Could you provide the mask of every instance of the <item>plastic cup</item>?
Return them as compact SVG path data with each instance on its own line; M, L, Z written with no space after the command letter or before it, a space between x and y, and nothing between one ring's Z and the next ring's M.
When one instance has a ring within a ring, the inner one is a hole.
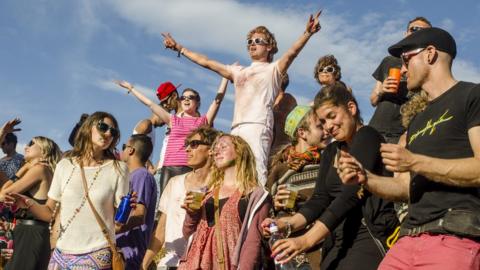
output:
M397 82L396 88L395 91L398 91L398 87L401 79L401 72L400 68L390 68L389 71L389 77L393 77Z
M294 208L297 196L298 196L298 192L299 188L297 185L291 184L287 184L287 190L289 190L290 191L289 198L285 200L285 208L290 209Z
M188 206L190 209L197 210L201 208L202 202L205 196L206 192L204 189L193 189L189 191L190 196L191 195L193 195L193 200L194 202L189 204Z

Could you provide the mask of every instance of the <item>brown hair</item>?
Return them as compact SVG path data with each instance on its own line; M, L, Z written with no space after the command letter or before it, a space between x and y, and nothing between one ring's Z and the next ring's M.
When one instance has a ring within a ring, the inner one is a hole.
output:
M221 132L207 125L203 125L199 127L190 132L185 140L189 140L194 136L198 134L201 138L202 141L208 144L208 146L212 146L215 140L221 133Z
M363 124L363 120L361 117L360 109L356 100L352 93L342 84L338 82L334 83L336 84L323 87L315 97L314 101L313 110L315 111L323 105L328 103L338 107L341 106L347 108L349 102L354 102L357 108L357 112L355 116L354 115L355 119L358 123Z
M265 40L271 48L271 50L268 57L268 61L271 62L273 61L273 55L277 53L278 51L277 43L274 34L269 31L265 26L258 26L253 29L247 34L247 40L251 38L253 34L257 33L262 34L265 36Z
M79 161L85 157L89 158L93 154L92 131L92 127L96 126L100 122L102 122L104 118L109 118L113 123L113 127L118 130L118 134L114 136L112 141L108 148L104 150L103 156L107 159L111 159L115 161L115 166L119 173L120 172L119 165L115 155L115 148L119 141L120 137L120 132L117 121L114 116L107 112L97 111L89 116L83 123L79 129L76 135L74 146L72 150L65 154L65 157Z
M334 76L336 81L340 81L341 79L341 68L338 64L338 62L336 58L332 55L325 55L318 59L317 63L314 69L314 74L313 72L314 77L320 85L320 79L319 81L318 75L319 71L325 67L329 66L333 66L335 69Z
M416 21L421 21L425 23L431 27L432 27L432 25L430 21L424 17L420 16L416 17L409 21L407 25L407 32L410 25L411 24Z

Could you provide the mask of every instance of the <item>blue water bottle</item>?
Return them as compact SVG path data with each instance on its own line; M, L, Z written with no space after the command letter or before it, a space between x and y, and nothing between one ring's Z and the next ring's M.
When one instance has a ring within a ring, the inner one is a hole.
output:
M131 193L128 193L126 196L122 197L121 201L116 213L115 218L115 222L121 224L125 224L127 221L130 214L131 208L131 202L130 202L132 195Z

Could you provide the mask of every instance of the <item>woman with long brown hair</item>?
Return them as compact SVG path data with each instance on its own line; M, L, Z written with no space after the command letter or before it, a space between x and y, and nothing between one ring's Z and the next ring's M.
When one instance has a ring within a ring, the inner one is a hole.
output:
M48 200L44 205L19 194L11 194L18 206L27 209L38 219L50 223L59 210L60 230L56 246L49 263L49 269L110 269L112 256L107 237L114 242L115 238L115 225L113 220L115 209L119 204L122 197L128 193L128 174L126 164L115 159L115 146L118 142L120 137L117 121L111 114L104 112L95 112L87 118L80 128L76 138L74 148L57 165L48 195ZM102 229L94 215L86 197L87 192L95 208L106 227L106 234L102 234ZM83 186L87 185L87 191Z
M178 269L257 269L261 264L261 221L267 217L271 204L270 196L258 182L254 156L248 144L238 136L230 135L220 135L213 146L214 163L209 183L209 190L199 210L195 210L189 207L193 202L193 195L188 192L183 206L187 211L183 230L184 236L188 237L195 233L186 255Z
M383 137L374 129L363 124L357 101L349 90L338 84L325 87L316 95L313 108L326 130L336 140L325 148L322 154L318 178L313 195L295 215L278 219L277 223L287 234L305 228L308 224L313 224L309 230L303 235L277 241L272 248L273 255L282 262L289 261L300 253L325 240L322 251L321 269L376 269L385 253L387 237L392 233L398 223L393 207L393 203L381 199L371 194L361 186L343 186L337 172L337 160L342 150L347 151L357 158L369 170L381 175L386 173L380 153L380 144L384 142ZM272 219L266 219L263 224L266 229Z

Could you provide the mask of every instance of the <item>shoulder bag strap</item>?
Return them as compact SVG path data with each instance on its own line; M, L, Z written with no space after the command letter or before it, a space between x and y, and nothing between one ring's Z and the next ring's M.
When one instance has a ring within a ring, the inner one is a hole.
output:
M225 264L223 248L223 243L221 235L221 225L219 215L219 193L220 187L219 187L215 189L214 194L214 209L215 213L214 215L215 227L215 231L217 247L217 253L218 257L217 260L219 264L221 270L225 270Z
M108 234L108 230L104 222L96 210L89 196L88 192L88 188L86 179L84 169L82 164L80 164L81 174L86 198L93 213L96 219L99 226L100 226L101 230L109 245L112 250L112 252L116 251L115 245L111 239Z

